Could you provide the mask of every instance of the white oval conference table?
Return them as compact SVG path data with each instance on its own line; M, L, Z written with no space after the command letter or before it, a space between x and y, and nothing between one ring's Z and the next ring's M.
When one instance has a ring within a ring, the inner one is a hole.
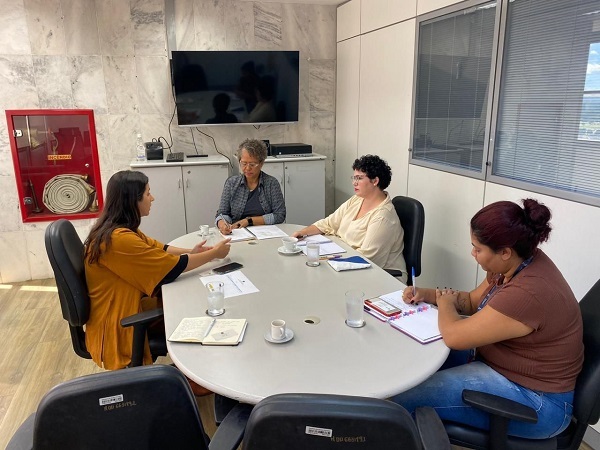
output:
M279 238L232 243L229 258L244 265L242 271L260 292L225 299L225 313L221 318L247 318L248 324L243 341L237 346L206 346L190 343L167 342L168 351L175 365L189 378L214 392L245 403L255 404L267 396L280 393L324 393L387 398L415 386L432 374L444 363L449 351L442 340L423 345L384 323L365 313L366 326L353 329L345 325L345 292L351 289L361 289L368 298L405 288L403 284L375 265L368 269L336 272L323 260L318 268L305 266L306 257L301 253L294 255L280 255L277 250L282 244ZM180 276L175 282L162 287L167 338L183 318L205 316L207 293L199 278L206 269L201 267ZM264 339L273 319L284 319L295 336L289 342L274 344ZM201 240L197 233L191 233L174 240L171 244L189 249ZM344 256L357 255L355 251L335 237L335 242L347 250ZM288 234L302 227L296 225L278 224ZM320 321L316 324L306 323L304 319L317 317Z

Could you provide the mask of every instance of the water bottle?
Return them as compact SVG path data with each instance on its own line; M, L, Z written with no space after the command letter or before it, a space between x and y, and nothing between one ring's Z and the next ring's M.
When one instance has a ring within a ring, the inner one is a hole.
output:
M145 147L144 143L142 139L142 136L139 132L136 136L136 161L141 162L147 161L146 160L146 154Z

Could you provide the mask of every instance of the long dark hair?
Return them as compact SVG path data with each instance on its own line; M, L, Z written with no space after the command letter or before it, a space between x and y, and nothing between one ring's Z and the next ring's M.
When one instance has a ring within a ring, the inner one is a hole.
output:
M544 205L533 199L524 199L523 208L517 204L509 201L501 201L493 203L485 207L475 214L471 220L471 231L479 242L497 252L503 248L513 248L519 256L525 259L531 256L540 243L547 241L552 228L549 223L551 216L550 210Z
M148 177L140 171L123 170L116 173L110 178L108 182L104 208L85 241L86 257L90 264L97 263L102 253L110 248L112 232L117 228L126 228L136 232L140 225L141 219L138 202L142 200L148 181Z

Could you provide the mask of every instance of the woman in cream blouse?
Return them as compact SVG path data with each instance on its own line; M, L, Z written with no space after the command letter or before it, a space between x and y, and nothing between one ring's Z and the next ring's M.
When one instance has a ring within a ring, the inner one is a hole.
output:
M295 232L293 236L298 237L318 234L335 235L383 269L390 269L402 271L402 281L407 282L407 268L402 254L404 246L403 241L404 232L389 195L385 190L389 186L391 179L391 169L385 161L374 155L365 155L355 161L352 167L354 171L352 178L355 195L343 204L332 214L299 231Z

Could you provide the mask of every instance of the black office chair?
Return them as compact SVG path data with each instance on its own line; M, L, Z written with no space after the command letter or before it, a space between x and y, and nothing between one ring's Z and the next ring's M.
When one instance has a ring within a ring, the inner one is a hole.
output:
M185 377L174 367L163 365L153 365L132 368L127 370L106 372L80 377L58 385L48 392L41 401L36 412L27 419L13 436L6 450L36 449L60 450L151 449L161 450L171 448L208 450L209 441L202 424L195 398ZM210 445L211 450L236 449L242 439L245 425L251 410L249 405L237 405L217 430Z
M411 273L412 268L414 268L415 276L421 275L421 257L425 220L425 215L423 205L417 200L411 197L397 196L392 199L392 201L404 232L404 246L403 255L407 266L408 276L407 285L412 286ZM395 277L402 276L401 271L391 270L386 271Z
M365 450L398 449L409 450L413 449L442 450L451 448L442 424L434 410L430 408L417 411L417 422L419 429L408 412L401 406L386 400L338 395L312 394L279 394L265 398L254 407L247 424L243 444L243 450L324 450L350 447Z
M463 391L463 398L466 403L490 413L490 432L451 422L446 422L445 427L453 444L475 449L517 449L521 450L560 449L578 450L588 425L597 423L600 417L600 279L588 292L579 303L583 320L584 361L582 370L577 379L575 390L572 420L567 429L556 437L538 440L518 438L505 435L509 420L520 420L537 421L537 415L533 409L498 396L480 392L467 390Z
M84 325L88 321L90 312L90 302L85 278L84 265L84 247L72 223L64 219L59 219L48 226L45 233L45 246L55 277L63 318L68 322L73 348L76 354L83 358L92 359L86 347ZM144 346L148 327L163 316L162 308L133 315L122 320L121 325L125 327L134 326L134 337L132 345L132 355L131 366L142 366ZM166 341L163 335L148 335L149 346L154 359L167 354Z

